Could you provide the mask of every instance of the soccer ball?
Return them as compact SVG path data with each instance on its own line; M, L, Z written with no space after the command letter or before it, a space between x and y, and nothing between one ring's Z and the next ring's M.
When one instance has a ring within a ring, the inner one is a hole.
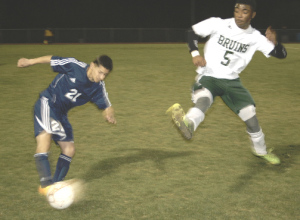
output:
M63 181L55 183L51 186L47 194L47 199L49 203L53 208L58 209L63 209L67 208L74 202L75 198L75 193L72 184L68 182Z

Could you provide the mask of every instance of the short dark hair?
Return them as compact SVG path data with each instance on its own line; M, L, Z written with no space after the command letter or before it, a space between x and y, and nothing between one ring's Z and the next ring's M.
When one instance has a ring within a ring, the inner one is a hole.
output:
M256 1L254 0L236 0L236 4L243 4L250 5L251 6L253 11L256 11Z
M100 65L104 67L110 71L112 71L113 67L113 63L111 58L109 56L105 55L102 55L98 57L92 62L98 66L100 66Z

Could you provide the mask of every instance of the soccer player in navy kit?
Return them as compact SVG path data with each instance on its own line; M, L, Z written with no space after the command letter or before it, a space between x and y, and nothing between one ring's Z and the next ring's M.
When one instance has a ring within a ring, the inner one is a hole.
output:
M195 106L185 114L181 106L177 103L170 107L167 111L172 112L172 119L183 135L187 139L191 139L195 130L205 118L205 113L212 104L216 96L220 96L227 106L241 118L245 122L249 136L252 142L252 152L257 156L264 159L272 164L280 164L280 159L274 154L267 150L264 135L256 117L255 103L249 92L242 84L240 80L239 75L246 67L251 60L256 50L260 51L267 57L273 56L277 58L285 58L287 54L285 48L276 40L276 33L270 26L266 32L266 36L261 35L260 32L251 27L250 22L256 15L256 4L255 0L237 0L234 9L234 18L227 19L215 18L210 18L194 25L188 33L188 44L194 65L198 67L196 71L198 74L196 81L193 87L192 99ZM211 38L205 43L204 56L200 55L197 44L198 44L198 36Z
M71 108L82 105L90 101L97 105L99 109L103 109L106 120L110 123L115 124L116 120L114 115L114 111L107 94L104 81L105 77L113 70L113 63L111 58L105 55L100 56L88 65L73 58L65 58L57 56L49 56L51 55L30 59L22 58L18 60L17 67L26 67L37 64L46 63L50 63L53 71L58 73L47 89L42 92L34 107L34 127L37 144L36 152L34 156L40 180L39 194L46 195L50 185L55 182L62 181L67 174L72 158L75 153L74 141L72 128L67 117L67 113ZM50 148L52 138L61 148L61 153L57 162L56 170L53 177L51 175L50 165L48 159L48 153Z

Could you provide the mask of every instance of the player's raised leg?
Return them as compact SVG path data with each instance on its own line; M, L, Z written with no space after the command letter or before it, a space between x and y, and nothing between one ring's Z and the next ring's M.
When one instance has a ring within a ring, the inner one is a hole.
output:
M191 139L193 135L194 132L200 124L204 119L205 117L205 113L207 110L211 105L213 101L213 97L209 90L201 86L201 84L197 83L195 84L200 85L199 89L193 91L192 95L192 99L195 105L194 107L190 108L186 115L181 106L177 103L170 107L167 111L168 112L172 112L172 118L174 122L181 132L186 139Z

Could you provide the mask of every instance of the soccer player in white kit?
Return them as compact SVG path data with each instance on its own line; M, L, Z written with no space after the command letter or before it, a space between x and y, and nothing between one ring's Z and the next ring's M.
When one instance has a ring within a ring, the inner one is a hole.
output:
M226 19L217 18L213 17L193 25L188 32L188 44L194 65L198 67L196 71L198 74L196 81L193 87L192 99L195 106L189 109L186 115L178 102L169 108L167 112L172 112L172 119L186 139L191 139L195 130L205 118L205 113L212 104L216 96L220 96L227 106L241 118L245 122L249 136L252 142L252 151L254 155L264 159L272 164L280 164L280 159L274 154L267 150L264 135L256 117L255 103L249 92L242 84L240 80L239 75L248 65L256 51L260 51L267 57L273 56L279 58L284 58L288 55L285 49L277 40L276 33L270 26L266 32L266 36L264 36L250 25L251 21L256 15L256 4L255 0L237 0L234 9L234 18ZM198 50L198 37L205 37L209 36L209 40L205 43L204 56L201 56Z

